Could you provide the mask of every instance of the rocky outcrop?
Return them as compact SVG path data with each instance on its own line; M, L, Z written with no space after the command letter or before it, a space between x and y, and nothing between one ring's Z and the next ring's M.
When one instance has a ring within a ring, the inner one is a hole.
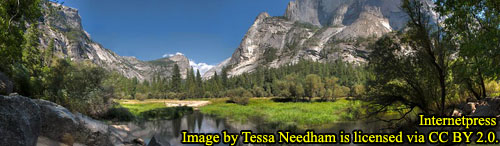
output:
M369 42L374 41L378 38L392 31L401 30L407 22L407 16L400 8L401 0L355 0L351 1L341 0L296 0L290 2L284 16L273 17L265 13L259 14L232 56L204 74L204 79L210 78L215 72L219 72L225 67L229 67L228 75L232 76L252 71L259 66L276 68L283 65L295 63L302 59L323 62L328 62L340 59L357 64L366 62L367 57L370 52L367 48Z
M0 72L0 95L8 95L13 92L13 83L4 73Z
M40 110L39 106L28 98L20 96L0 96L0 145L5 146L33 146L35 145L40 134L41 121L40 114Z
M92 146L131 145L129 146L140 145L145 145L136 142L129 132L109 126L102 122L90 118L78 113L74 114L69 111L65 108L61 106L51 102L43 100L34 100L17 95L11 96L0 96L0 145L25 146L63 144L67 145L80 144ZM38 137L43 137L39 141Z
M491 97L480 100L475 100L471 101L469 98L467 102L460 105L455 109L453 111L451 114L453 116L460 116L464 115L473 116L481 116L496 117L500 117L500 97Z
M179 56L170 57L162 59L171 60L168 62L162 62L166 64L156 64L139 60L134 57L123 57L118 55L112 51L103 47L102 45L93 41L88 33L83 28L81 24L81 18L78 13L79 10L51 2L47 2L44 7L45 8L43 21L41 21L39 27L42 33L41 39L41 49L45 50L49 49L53 52L52 54L60 58L69 58L74 61L89 61L102 67L108 70L115 71L129 78L136 78L139 80L151 80L155 75L160 75L163 77L169 77L173 68L173 63L177 63L182 68L189 68L189 61L186 59L176 59L181 57ZM184 78L187 73L186 70L180 70Z
M471 116L489 116L500 117L500 97L495 97L497 98L486 98L475 103L474 107L475 109L471 114Z
M180 72L182 78L186 78L187 76L188 69L191 69L189 61L189 59L183 55L179 54L175 55L147 62L148 63L153 65L151 72L157 74L150 74L150 76L159 75L163 77L167 77L172 75L174 66L176 63L179 67Z
M42 124L41 125L41 135L50 139L71 145L74 143L78 143L86 145L126 145L124 144L135 145L133 138L129 136L128 132L109 126L104 123L90 118L78 113L74 114L69 111L65 108L61 106L51 102L43 100L34 100L40 107Z
M401 0L352 0L348 1L344 0L296 0L290 2L284 16L293 21L298 21L312 24L318 26L349 26L364 15L362 14L368 11L366 8L375 8L380 10L380 16L388 19L390 27L396 30L403 28L406 22L406 15L400 8Z

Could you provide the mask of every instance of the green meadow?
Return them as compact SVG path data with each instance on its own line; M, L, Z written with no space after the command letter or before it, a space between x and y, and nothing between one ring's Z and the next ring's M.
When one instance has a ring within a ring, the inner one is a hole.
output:
M338 122L346 121L350 121L357 118L363 112L359 110L362 104L362 101L341 99L333 102L275 102L268 98L251 98L246 106L232 103L226 103L226 99L218 99L212 100L212 104L199 108L202 113L215 116L219 118L225 118L231 121L246 122L253 120L258 120L267 124L273 124L282 127L294 127L301 129L326 126L326 125Z
M132 104L126 104L120 103L120 107L121 106L128 109L133 115L138 116L142 113L148 111L156 109L165 108L165 105L162 103L150 103Z

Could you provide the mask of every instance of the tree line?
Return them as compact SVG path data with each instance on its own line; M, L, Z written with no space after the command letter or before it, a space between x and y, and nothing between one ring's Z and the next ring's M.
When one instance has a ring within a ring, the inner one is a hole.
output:
M128 79L116 73L112 75L115 80L111 84L116 86L116 95L122 98L136 99L157 98L177 98L181 99L190 98L207 98L230 97L281 97L296 101L310 100L318 96L322 101L333 100L339 97L354 96L359 96L364 93L365 89L364 85L370 74L365 70L365 66L361 65L356 65L340 60L328 63L322 63L306 60L302 60L295 64L285 65L279 68L258 67L255 71L235 76L229 77L228 73L229 67L223 68L219 74L215 73L213 77L207 80L203 80L199 72L192 69L188 69L186 78L182 79L178 65L174 65L173 76L164 78L156 75L152 80L148 81L140 82L136 79Z

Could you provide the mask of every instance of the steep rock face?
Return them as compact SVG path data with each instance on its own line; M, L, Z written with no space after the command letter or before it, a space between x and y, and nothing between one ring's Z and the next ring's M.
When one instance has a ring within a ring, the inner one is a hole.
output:
M351 25L354 22L366 11L366 7L378 8L383 17L388 18L390 23L390 26L395 29L400 29L406 24L406 14L399 8L401 4L401 0L297 0L289 3L285 16L292 21L298 21L308 23L319 26Z
M35 146L37 140L40 133L41 122L40 113L40 109L37 104L33 102L28 98L20 96L0 96L0 145L5 146Z
M118 72L129 78L136 78L140 80L149 80L155 75L160 75L164 77L170 77L173 65L155 64L139 60L134 57L123 57L118 55L112 51L93 41L92 40L87 32L83 30L81 23L81 18L78 13L79 10L50 2L45 5L46 12L44 15L44 19L39 27L42 32L41 43L42 49L52 49L54 55L60 58L69 58L74 61L83 61L87 60L99 65L109 70ZM164 58L164 60L170 60L167 64L177 63L182 68L189 68L189 63L188 59L177 59L180 58L186 58L181 55L176 55L178 56L169 57L173 59ZM180 71L185 78L186 73L185 69ZM53 44L53 48L48 48L52 42Z
M147 62L148 63L153 65L152 72L157 74L150 74L150 76L159 75L164 77L167 76L171 76L173 73L173 68L176 63L179 67L180 72L182 78L186 78L188 69L191 69L189 61L189 59L182 55L179 54L172 56L155 60Z
M361 63L366 62L366 58L371 51L366 49L369 43L390 32L400 30L405 26L408 18L404 11L400 9L401 0L296 0L290 2L284 16L276 17L271 17L266 13L262 13L255 19L254 23L249 29L241 43L232 56L204 74L204 79L210 78L215 72L219 72L225 67L229 68L228 75L232 76L252 71L259 66L276 68L282 65L295 63L302 59L324 62L333 61L339 59L349 62L356 63Z

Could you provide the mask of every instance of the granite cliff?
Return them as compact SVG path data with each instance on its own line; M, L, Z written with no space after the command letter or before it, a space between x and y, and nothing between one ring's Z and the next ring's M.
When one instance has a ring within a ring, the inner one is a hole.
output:
M204 79L208 79L216 72L220 72L224 67L228 67L228 75L232 76L252 71L259 66L275 68L286 64L295 63L302 59L311 60L321 62L327 62L341 59L348 62L355 63L364 63L371 51L367 48L369 43L374 41L378 38L392 31L402 30L407 22L407 16L404 11L400 9L401 0L296 0L289 3L284 16L271 16L264 12L258 15L253 24L248 30L241 43L232 56L221 63L204 74ZM429 0L423 0L425 3Z
M92 40L90 36L83 28L81 22L81 18L78 13L77 9L71 8L60 4L48 2L44 6L44 16L40 23L39 27L41 31L41 49L52 49L54 55L60 58L68 58L74 61L89 61L111 71L115 71L123 75L128 78L136 78L139 80L148 80L157 75L164 77L168 77L172 75L172 71L174 64L177 64L180 68L182 76L185 78L189 65L189 59L182 55L171 56L152 61L141 61L134 57L126 57L118 55L109 49L105 48L100 44ZM53 43L53 47L48 47L51 46L50 44Z

